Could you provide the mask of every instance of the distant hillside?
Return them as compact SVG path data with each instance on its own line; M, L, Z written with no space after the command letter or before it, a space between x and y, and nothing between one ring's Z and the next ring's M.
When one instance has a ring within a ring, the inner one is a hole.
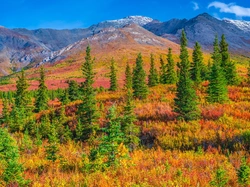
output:
M0 26L0 75L7 75L24 67L28 66L30 67L47 62L57 62L75 54L78 51L82 51L85 46L81 43L95 45L96 51L100 52L119 49L121 53L127 53L126 50L133 51L135 54L146 47L153 46L163 48L166 52L168 45L162 44L162 37L178 44L181 30L185 29L189 43L191 48L197 40L200 43L205 51L211 52L213 41L216 34L220 35L225 34L228 42L230 51L235 54L250 57L250 22L234 20L219 20L205 13L189 20L185 19L173 19L166 22L160 22L149 17L137 16L131 16L121 19L104 21L84 29L61 30L47 29L28 30L26 29L8 29ZM128 24L131 27L128 29ZM145 28L143 31L141 27ZM115 40L116 45L113 44ZM149 51L152 49L145 49Z
M183 19L184 20L174 19L170 20L166 22L150 22L143 27L159 36L161 36L178 43L180 38L181 30L184 29L187 35L189 42L189 46L192 47L197 40L202 46L204 50L211 51L215 35L217 34L219 37L224 33L230 46L229 47L230 51L235 53L242 54L247 55L245 56L250 56L250 26L249 22L229 20L219 20L206 13L197 16L189 20Z

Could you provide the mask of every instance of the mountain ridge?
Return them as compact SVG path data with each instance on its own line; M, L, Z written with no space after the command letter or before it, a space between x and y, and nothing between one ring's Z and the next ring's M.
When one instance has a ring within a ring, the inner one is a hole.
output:
M191 19L177 19L175 18L165 22L161 22L152 18L141 16L128 16L121 19L104 21L93 25L87 28L58 30L54 29L40 29L30 30L22 28L10 29L4 27L0 27L0 73L5 76L13 70L17 70L30 64L31 63L37 64L47 62L54 62L57 60L61 60L70 55L65 52L75 43L98 34L106 29L110 29L116 32L115 29L119 29L131 24L135 24L144 28L155 35L161 37L168 39L175 43L179 44L179 41L181 30L184 29L187 35L189 42L189 47L193 47L194 43L197 41L201 44L204 50L210 52L212 48L213 41L216 34L218 35L225 34L229 44L231 52L242 54L246 56L250 56L250 31L248 33L248 27L250 29L250 23L237 20L230 20L226 19L222 20L217 19L206 13L202 13ZM154 37L152 34L150 37ZM108 45L108 40L106 44Z

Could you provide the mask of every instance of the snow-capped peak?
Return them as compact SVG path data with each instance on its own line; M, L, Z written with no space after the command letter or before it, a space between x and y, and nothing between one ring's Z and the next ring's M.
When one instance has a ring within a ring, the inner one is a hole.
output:
M131 23L137 24L141 26L143 26L153 21L153 19L149 17L139 16L129 16L121 19L115 20L109 20L105 22L111 23L115 23L121 26L122 26L129 24L133 24Z
M224 19L225 22L233 24L239 28L240 29L244 31L245 32L250 32L250 21L235 20L228 19Z

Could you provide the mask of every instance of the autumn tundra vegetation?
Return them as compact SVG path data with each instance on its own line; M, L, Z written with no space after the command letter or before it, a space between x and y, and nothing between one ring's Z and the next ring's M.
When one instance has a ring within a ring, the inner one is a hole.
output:
M192 61L190 61L185 32L182 31L179 61L174 60L171 47L166 51L167 55L150 54L150 72L145 72L142 54L138 54L132 67L128 62L124 71L125 78L123 86L117 83L117 63L112 57L109 72L110 85L109 89L93 86L96 74L94 70L95 64L95 58L91 56L91 47L87 46L85 59L82 65L82 76L85 80L80 84L74 80L68 80L68 89L49 90L45 84L46 74L46 68L41 65L40 70L39 88L33 91L28 90L29 84L24 69L17 74L16 91L1 92L0 96L3 106L1 118L0 139L0 186L80 186L84 187L99 186L103 187L120 186L143 187L158 186L215 186L219 187L234 186L250 187L250 65L247 74L239 75L236 64L230 57L225 36L215 37L213 49L209 62L204 61L202 49L199 43L195 44L192 53ZM159 58L160 66L155 63L155 58Z

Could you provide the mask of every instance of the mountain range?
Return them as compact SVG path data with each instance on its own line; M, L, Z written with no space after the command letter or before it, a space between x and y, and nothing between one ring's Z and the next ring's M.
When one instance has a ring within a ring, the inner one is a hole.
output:
M122 19L105 21L91 26L89 28L68 30L42 29L30 30L22 28L10 29L4 27L0 27L0 75L7 75L14 71L16 71L23 67L30 66L34 66L48 62L56 62L83 51L89 43L95 51L103 54L107 53L111 50L120 53L137 52L154 48L158 50L167 51L167 47L172 47L177 54L178 45L181 32L183 28L187 35L189 42L191 48L197 40L201 44L204 51L211 52L214 39L216 33L219 37L224 33L230 46L229 48L232 53L240 54L250 58L250 22L244 21L226 19L222 20L213 17L206 13L203 13L191 19L172 19L165 22L161 22L148 17L138 16L130 16Z

